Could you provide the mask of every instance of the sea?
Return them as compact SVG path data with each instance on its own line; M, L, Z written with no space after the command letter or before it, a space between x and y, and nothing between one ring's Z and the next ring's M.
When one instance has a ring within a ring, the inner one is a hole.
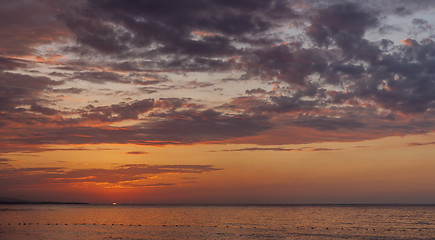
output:
M0 206L0 240L65 239L115 239L120 240L161 239L301 239L412 239L435 239L435 205L239 205L235 206L227 205L103 205L81 204L6 204Z

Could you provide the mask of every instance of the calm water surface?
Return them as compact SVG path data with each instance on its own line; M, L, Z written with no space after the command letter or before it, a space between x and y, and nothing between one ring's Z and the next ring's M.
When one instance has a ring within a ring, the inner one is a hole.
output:
M435 205L430 206L358 205L347 206L335 205L307 206L179 206L107 205L0 205L0 239L4 240L39 239L195 239L435 239Z

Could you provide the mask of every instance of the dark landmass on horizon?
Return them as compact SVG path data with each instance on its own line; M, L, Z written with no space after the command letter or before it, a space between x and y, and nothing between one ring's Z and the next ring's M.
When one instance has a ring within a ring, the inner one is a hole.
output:
M357 206L435 206L435 203L121 203L117 202L116 205L128 205L132 206L136 205L149 206L215 206L219 207L220 206L224 207L227 206L229 207L234 206L234 207L241 206L263 207L272 206L350 206L348 207ZM114 203L98 203L76 202L68 202L46 201L32 201L13 198L0 197L0 204L73 204L96 205L111 205Z
M0 204L87 204L89 203L79 202L57 202L47 201L45 202L33 201L21 200L23 199L6 198L0 197Z
M281 207L290 206L330 206L351 207L356 206L361 207L368 206L366 207L375 206L434 206L435 208L435 203L118 203L115 205L134 206L175 206L173 207L182 206L200 206L208 207L206 206L225 207L244 207L242 206L251 207L267 207L269 206L276 207L283 206ZM9 198L4 198L0 197L0 204L72 204L95 205L112 205L112 203L97 203L75 202L38 201L31 201L19 199Z

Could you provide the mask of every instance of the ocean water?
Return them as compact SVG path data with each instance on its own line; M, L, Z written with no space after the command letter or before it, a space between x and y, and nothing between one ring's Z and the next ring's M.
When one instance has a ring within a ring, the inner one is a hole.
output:
M0 205L0 240L57 239L170 239L384 239L435 239L435 205L400 206L396 205L299 205L277 206L199 206L129 205L31 205Z

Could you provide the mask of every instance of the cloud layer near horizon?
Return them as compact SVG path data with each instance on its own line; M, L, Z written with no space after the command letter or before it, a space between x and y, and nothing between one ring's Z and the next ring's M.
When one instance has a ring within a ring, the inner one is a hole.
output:
M198 174L222 170L209 165L159 165L137 164L127 164L108 169L99 168L77 169L69 169L57 167L21 168L15 168L9 165L7 159L0 159L0 164L5 164L6 166L0 170L0 188L5 189L30 188L28 187L43 188L52 185L64 185L68 184L72 187L83 187L87 184L94 184L109 188L155 187L160 186L167 186L185 183L179 181L177 182L157 183L150 181L153 177L166 174L175 174L179 175L186 174Z
M324 1L315 4L311 1L261 0L231 1L222 0L134 1L102 0L94 1L6 1L0 8L0 118L0 152L32 151L45 145L58 144L91 144L110 143L152 145L209 143L292 144L331 141L353 141L433 131L435 95L435 37L429 15L423 14L434 10L435 4L431 1L372 1L361 3L354 1ZM398 25L405 20L408 25Z

